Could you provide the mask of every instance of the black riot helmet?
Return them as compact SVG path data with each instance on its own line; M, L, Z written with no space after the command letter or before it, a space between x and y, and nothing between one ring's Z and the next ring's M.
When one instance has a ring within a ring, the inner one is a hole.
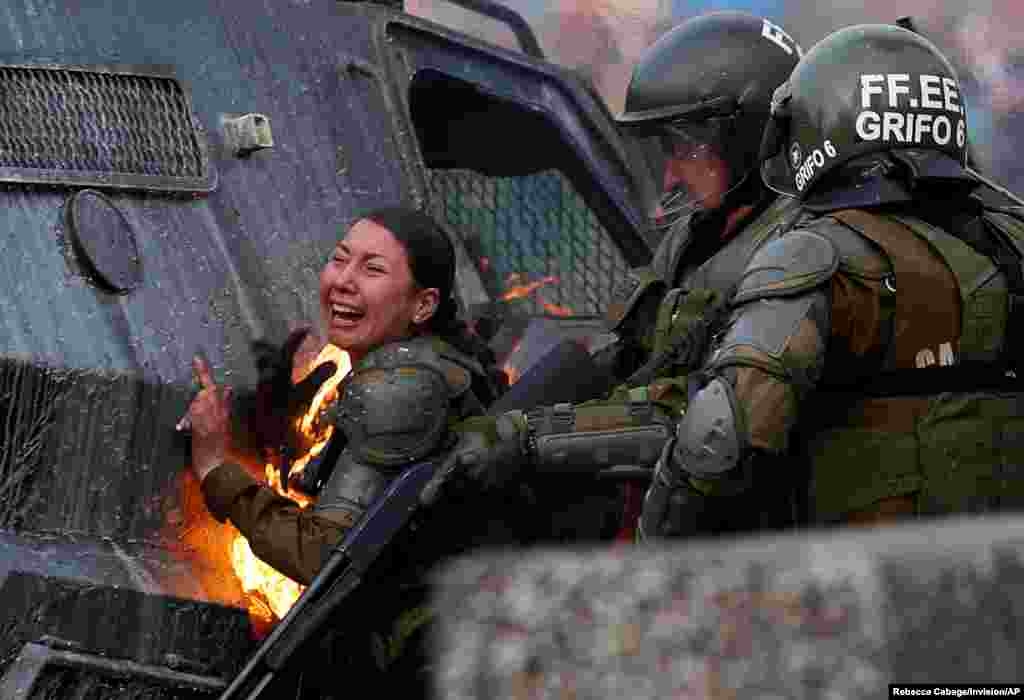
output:
M771 188L812 205L826 187L815 188L823 181L834 183L849 161L884 151L909 164L915 177L971 180L967 172L967 116L956 74L948 60L924 37L896 25L857 25L837 31L820 41L804 56L785 85L780 86L773 100L772 117L762 147L762 179ZM866 191L865 181L859 181L857 187Z
M672 159L698 158L700 149L712 149L726 166L725 185L727 190L738 186L758 165L758 153L774 90L787 79L802 53L800 47L784 30L767 20L743 12L723 11L694 17L670 30L650 47L634 69L625 98L625 108L619 122L631 136L638 137L657 189L661 190L665 182L665 169ZM667 216L682 192L661 192L662 206Z

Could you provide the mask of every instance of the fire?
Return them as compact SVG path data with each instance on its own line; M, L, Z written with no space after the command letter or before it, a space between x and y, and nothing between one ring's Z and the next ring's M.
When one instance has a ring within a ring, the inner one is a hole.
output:
M550 314L556 316L564 317L572 315L573 312L571 308L546 302L542 302L542 306L545 311Z
M516 283L522 278L514 272L508 279L507 284L510 288L501 296L501 301L507 301L515 299L524 298L538 289L549 284L557 284L560 279L556 276L547 276L539 280L525 284L520 284Z
M234 571L246 593L250 615L267 622L283 618L305 588L274 569L253 554L247 540L239 533L232 542L230 556ZM310 460L325 448L333 432L333 425L321 425L319 420L322 410L338 398L337 387L351 367L347 353L331 345L327 345L310 365L305 375L325 362L332 361L337 364L337 371L321 387L311 402L309 410L298 421L298 429L314 443L307 453L293 462L292 473L301 473ZM313 500L281 484L279 472L270 463L265 466L267 484L305 509Z
M508 301L523 298L550 284L558 284L560 280L558 276L550 275L526 284L524 274L517 272L511 272L505 280L506 291L499 297L503 301ZM506 359L501 369L506 375L510 385L515 383L521 377L521 371L515 364L514 359L520 347L522 339L520 338L506 356ZM539 298L542 309L551 316L565 317L573 315L573 310L569 307L551 303Z
M506 360L502 367L502 371L507 375L509 386L517 382L520 377L520 372L511 359L517 354L522 342L522 337L515 342L513 347L509 352Z
M507 289L500 298L503 302L523 298L533 293L542 287L552 284L559 284L559 276L550 275L528 283L523 284L523 277L522 273L512 272L506 279L506 285ZM543 309L550 315L565 317L574 314L571 308L547 302L541 298L540 302Z
M251 615L268 621L283 618L303 590L301 585L285 576L252 554L248 541L239 534L231 544L231 561L235 572L247 596L248 608Z

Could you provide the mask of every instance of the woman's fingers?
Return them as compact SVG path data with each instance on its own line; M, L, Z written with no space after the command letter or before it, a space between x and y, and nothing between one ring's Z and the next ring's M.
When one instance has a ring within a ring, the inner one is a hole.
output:
M215 410L217 402L226 402L230 396L230 388L226 388L222 391L218 391L219 387L215 384L208 364L201 354L197 354L193 357L192 366L194 377L201 388L194 398L185 414L176 425L177 431L191 431L193 427L193 418L197 416L203 417Z
M192 365L194 374L199 383L201 388L205 389L214 386L214 383L208 366L202 355L196 354L193 358Z

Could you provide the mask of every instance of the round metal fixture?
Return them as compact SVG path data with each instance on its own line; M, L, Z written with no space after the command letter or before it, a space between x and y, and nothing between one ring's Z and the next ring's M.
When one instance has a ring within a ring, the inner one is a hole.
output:
M133 230L122 212L105 195L93 190L81 190L72 197L68 205L68 216L72 240L78 256L98 284L117 293L128 293L141 283L142 275L141 263Z

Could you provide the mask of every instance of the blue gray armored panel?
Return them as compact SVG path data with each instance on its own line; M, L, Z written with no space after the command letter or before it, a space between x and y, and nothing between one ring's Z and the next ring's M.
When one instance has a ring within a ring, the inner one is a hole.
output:
M843 530L643 548L482 556L459 561L439 575L439 700L587 697L597 699L713 698L862 699L887 697L889 683L1016 683L1024 674L1024 518L938 520L873 531Z
M547 239L533 238L509 265L495 263L491 270L517 271L520 257L543 265L556 232L575 227L564 259L581 263L564 285L576 309L596 318L614 272L649 257L627 157L604 105L563 70L528 56L492 47L378 4L312 0L252 4L242 0L117 3L101 0L69 3L10 2L0 14L0 288L0 591L29 575L61 585L4 601L3 612L13 620L41 615L3 640L0 671L13 659L11 649L62 628L62 613L44 604L52 594L79 600L101 619L118 595L92 597L91 590L123 588L162 598L152 609L171 608L170 597L194 601L192 620L199 625L207 603L238 606L245 598L228 560L235 533L208 517L195 481L187 476L189 442L173 429L194 394L189 360L199 350L208 356L216 377L245 394L256 381L254 342L280 343L297 322L319 322L318 273L342 230L364 210L404 202L440 213L459 255L458 297L466 310L497 305L502 289L485 286L465 220L486 209L487 257L509 252L543 218ZM513 346L530 321L499 319L495 339ZM500 193L488 206L458 186L490 179L481 191ZM157 640L161 616L140 616L139 637ZM550 317L546 342L579 331ZM526 132L537 148L510 148L505 134ZM524 178L544 183L547 198L540 201ZM237 636L206 641L238 651ZM448 129L459 114L466 119L454 142ZM139 660L158 646L128 650ZM66 633L90 636L87 624Z

